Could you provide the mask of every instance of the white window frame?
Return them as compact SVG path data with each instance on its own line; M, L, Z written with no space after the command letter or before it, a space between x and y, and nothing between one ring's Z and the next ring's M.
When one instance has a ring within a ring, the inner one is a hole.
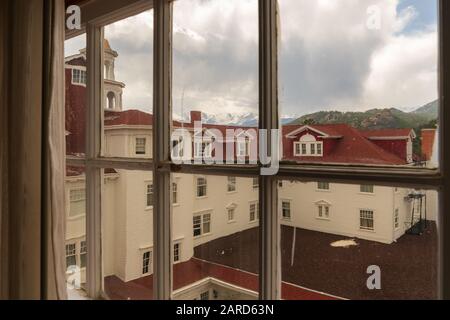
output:
M317 190L320 191L324 191L329 192L331 188L329 182L328 182L321 181L317 182ZM327 186L326 187L326 188L323 187Z
M259 221L260 219L260 212L259 201L251 201L249 204L249 223L255 223Z
M171 20L173 3L168 1L117 0L113 8L106 0L100 10L95 11L97 3L87 3L83 8L84 12L92 12L82 16L82 29L66 31L66 40L86 31L87 37L87 87L88 99L86 111L87 132L85 158L67 156L66 164L86 168L87 213L87 233L88 257L86 274L87 278L87 293L92 298L105 297L102 287L101 231L101 192L102 168L114 168L128 170L153 170L156 191L154 204L157 208L154 218L154 299L170 299L172 295L172 282L171 253L172 248L170 190L171 171L194 174L217 174L247 177L260 175L259 166L214 166L166 165L170 163L171 79ZM439 284L438 297L450 299L450 234L450 220L446 214L450 209L450 149L446 147L450 138L450 126L444 125L450 123L450 101L442 97L450 95L450 73L446 72L450 64L450 2L439 0L439 46L440 60L439 71L440 127L438 140L440 148L439 169L413 168L399 168L371 166L306 165L295 167L282 163L276 177L260 177L259 197L265 201L261 209L261 243L268 244L260 247L260 253L263 258L260 265L260 300L280 299L280 288L279 265L277 261L279 236L277 215L270 214L277 211L277 193L275 180L280 179L299 180L307 178L313 180L324 179L334 183L359 184L363 182L380 186L397 186L403 188L422 188L439 192L440 245ZM102 157L102 140L101 129L104 99L103 90L103 26L154 7L154 87L153 94L154 104L153 151L154 159L119 159ZM277 25L277 0L259 0L259 46L260 50L259 85L260 94L259 109L259 129L276 129L279 125L278 98L277 59L278 50Z
M134 154L137 156L143 156L147 155L147 138L145 137L134 137ZM139 143L138 145L138 141L141 142L143 141L143 145ZM142 147L143 149L143 150L141 149Z
M281 219L285 221L291 221L292 219L292 205L291 200L283 199L281 202ZM289 216L285 216L285 204L288 204L289 206L289 208L287 208L289 211Z
M71 81L72 85L77 85L85 87L86 85L87 74L85 68L73 67L71 69ZM78 75L75 75L75 73L78 73Z
M208 194L208 186L207 177L205 176L197 176L196 178L195 176L196 190L196 198L206 198ZM199 188L204 188L204 194L201 194L200 191L201 189ZM199 182L201 180L205 182L201 184Z
M181 262L181 253L182 247L181 242L175 242L173 246L173 263L176 264Z
M172 201L173 205L177 205L179 204L178 199L179 201L179 196L178 183L176 182L172 182Z
M237 178L234 176L228 176L227 179L227 193L235 193L237 190Z
M193 235L194 239L206 236L211 235L212 231L212 212L208 211L207 212L203 212L194 214L193 217ZM196 235L194 231L199 229L200 233L200 234ZM208 231L205 231L205 226L208 225ZM194 223L194 220L199 220L197 223ZM196 229L195 225L200 225Z
M360 190L359 193L369 195L374 195L375 193L375 186L371 184L362 184L359 186ZM368 190L370 191L367 191Z
M329 221L331 218L331 204L325 201L320 201L316 203L317 211L317 213L316 218L320 220L325 220Z
M140 263L141 269L141 274L142 276L146 276L152 274L153 272L153 250L151 249L145 249L147 250L142 250L141 255L141 265ZM144 257L148 254L148 258Z
M360 209L359 212L359 230L364 231L375 232L375 210L371 209ZM362 220L364 219L368 221L371 219L366 215L371 214L372 216L372 227L364 227L362 224ZM367 216L362 216L365 215Z
M400 229L400 212L399 208L396 208L394 211L394 230L396 231Z
M152 181L148 181L145 183L146 191L145 195L146 195L145 199L146 209L151 209L153 208L154 200L154 186ZM151 194L151 204L149 204L149 197Z

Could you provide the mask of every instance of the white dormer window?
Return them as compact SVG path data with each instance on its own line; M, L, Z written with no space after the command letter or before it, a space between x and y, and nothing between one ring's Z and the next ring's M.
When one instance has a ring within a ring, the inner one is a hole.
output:
M72 84L85 85L86 85L86 71L84 70L76 69L72 69Z
M319 157L323 156L323 142L321 141L317 141L315 137L314 136L310 134L306 134L301 137L299 141L294 142L294 156L306 156Z
M238 157L249 157L250 155L250 140L247 136L244 141L238 141L237 146L237 153Z

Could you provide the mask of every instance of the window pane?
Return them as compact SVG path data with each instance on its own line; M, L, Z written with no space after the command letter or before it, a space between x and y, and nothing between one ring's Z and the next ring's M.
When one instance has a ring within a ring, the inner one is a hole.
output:
M67 287L69 295L69 299L77 299L81 296L85 296L84 289L86 286L86 254L87 250L86 245L86 191L85 170L81 167L66 166L65 190L66 200L66 233L65 237L66 251L66 275Z
M152 100L153 84L153 9L106 26L104 30L104 107L104 138L102 148L102 154L107 157L152 158L152 135L151 126L153 122Z
M279 0L280 19L279 98L283 130L283 160L300 163L347 165L375 165L405 167L437 167L438 151L437 139L438 97L438 32L437 1L393 1L389 0L357 1L350 0L334 1ZM298 142L303 142L300 153Z
M218 163L234 163L238 161L247 163L252 159L257 160L256 129L258 125L258 0L213 0L209 1L197 0L182 0L174 2L173 35L173 111L174 127L178 135L173 140L172 146L179 145L178 136L189 130L188 140L184 139L182 147L173 149L172 157L185 162L195 161L200 164L207 161ZM182 149L184 156L179 156Z
M148 171L134 171L114 169L104 169L104 183L102 187L102 249L104 290L108 297L114 300L148 300L153 299L153 269L154 265L153 236L153 207L147 205L147 194L149 181L153 181L153 173Z
M236 177L236 185L239 192L231 193L225 192L229 178L209 175L204 177L208 184L208 192L206 197L198 198L192 187L196 182L198 176L185 174L173 174L173 179L177 181L179 204L173 207L173 242L179 244L182 250L178 252L179 259L173 267L173 291L174 299L184 299L188 300L199 299L202 292L210 292L207 300L254 299L258 298L259 246L259 223L257 210L258 192L252 187L252 179ZM250 204L255 204L254 220L250 221L249 216Z
M84 157L85 153L86 112L86 75L87 71L86 46L86 34L83 34L65 41L65 112L66 116L65 120L66 138L66 154L71 156Z
M360 193L360 185L334 184L329 192L323 192L316 187L318 183L310 182L306 183L286 180L279 189L281 241L282 287L282 298L288 300L331 299L380 300L390 299L437 299L437 265L438 239L437 216L437 193L433 191L377 186L374 194ZM288 206L290 210L290 219L285 219ZM380 275L380 283L376 275Z

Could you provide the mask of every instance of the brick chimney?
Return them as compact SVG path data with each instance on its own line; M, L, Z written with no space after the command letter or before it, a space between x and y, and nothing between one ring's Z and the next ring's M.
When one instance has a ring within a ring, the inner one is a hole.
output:
M191 111L190 114L191 123L194 124L194 122L201 122L202 120L202 115L201 111Z
M428 161L431 159L435 140L436 133L436 129L422 129L422 135L421 139L422 139L421 147L422 155L424 158L424 160Z

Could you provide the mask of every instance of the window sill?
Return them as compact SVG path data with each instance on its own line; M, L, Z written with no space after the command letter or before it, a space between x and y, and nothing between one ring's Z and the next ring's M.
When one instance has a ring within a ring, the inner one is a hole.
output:
M230 220L229 219L228 224L234 224L238 222L235 220Z
M180 207L180 204L179 203L175 203L171 206L176 207Z
M199 196L201 197L197 196L196 199L199 200L207 199L209 197L207 196Z
M237 193L236 189L235 191L227 191L228 196L229 195L232 195Z
M327 221L331 221L331 219L330 218L316 217L316 220Z
M146 207L145 210L146 211L152 211L153 210L153 206L148 206L150 207Z
M375 196L375 193L370 193L362 192L358 192L358 194L366 196Z
M329 189L316 189L316 192L318 192L331 193L331 190Z
M373 229L364 229L360 228L359 231L369 233L375 233L377 232Z
M193 239L196 240L207 237L212 235L211 231L210 233L203 234L198 236L194 236Z

